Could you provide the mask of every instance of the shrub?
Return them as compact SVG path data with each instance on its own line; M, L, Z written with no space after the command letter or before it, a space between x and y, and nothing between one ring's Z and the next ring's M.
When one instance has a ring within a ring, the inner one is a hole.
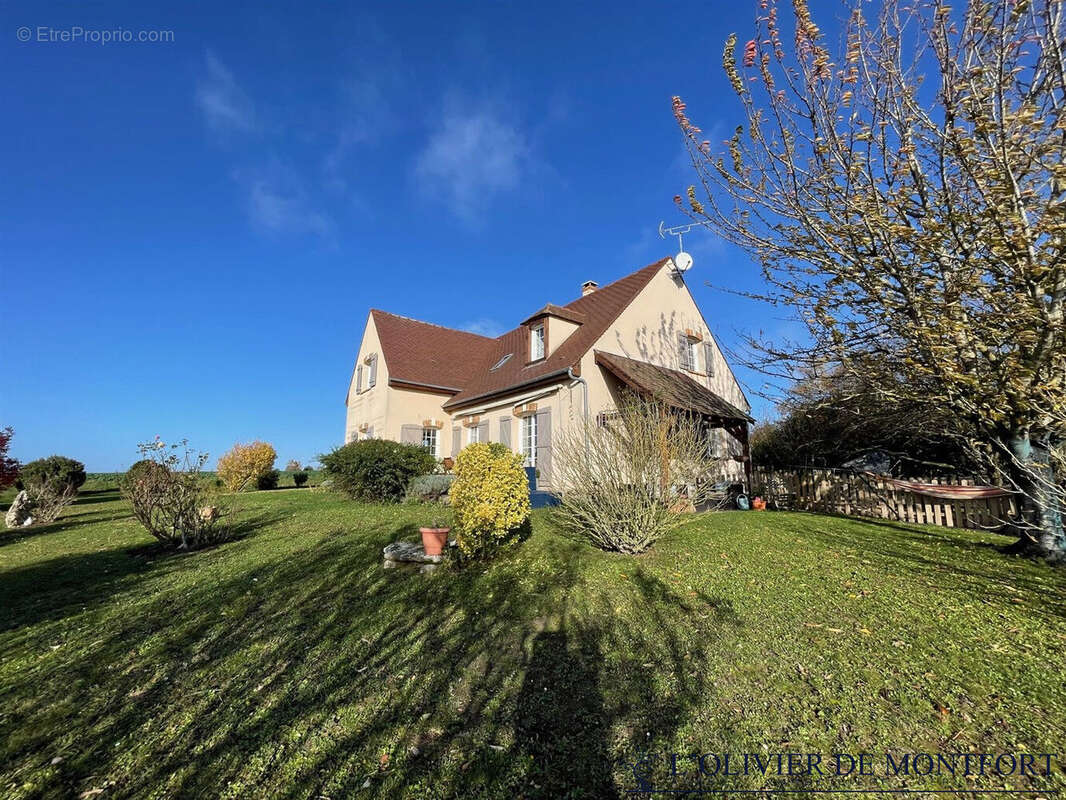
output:
M256 485L258 490L273 490L278 488L280 476L279 470L272 469L258 477Z
M51 522L58 518L64 509L76 499L78 488L87 480L84 466L81 462L62 456L54 455L49 457L30 462L21 468L19 479L25 489L34 508L34 518L40 522Z
M11 458L7 455L11 439L15 433L10 426L0 430L0 488L4 488L13 484L19 479L19 464L17 460Z
M232 492L238 492L257 484L260 478L273 469L277 451L268 443L256 441L246 445L238 443L227 453L220 458L217 465L217 473L227 489Z
M413 502L442 502L448 494L451 486L455 479L454 475L444 474L416 475L410 482L407 489L406 500Z
M562 432L556 440L556 465L562 501L554 513L562 528L587 537L601 549L639 554L684 519L685 513L704 503L712 489L718 459L709 452L706 428L698 418L676 412L652 401L629 397L620 402L618 413L605 425L575 426Z
M489 444L478 443L470 445L460 452L455 467L455 479L450 492L456 525L456 540L461 553L466 557L489 557L499 546L516 537L528 521L530 513L529 485L523 468L523 458L499 443Z
M425 449L416 445L399 443L382 439L365 439L339 447L330 453L319 456L319 460L332 481L332 487L356 499L372 502L397 502L403 498L408 484L413 476L429 473L435 467L434 457Z
M131 505L134 517L162 544L179 549L192 549L221 541L228 537L229 532L218 525L219 515L217 507L209 506L200 473L209 456L189 450L186 440L171 446L158 440L137 446L144 458L132 466L120 482L121 494Z
M292 476L294 484L298 489L307 483L309 477L307 472L302 470L294 473Z

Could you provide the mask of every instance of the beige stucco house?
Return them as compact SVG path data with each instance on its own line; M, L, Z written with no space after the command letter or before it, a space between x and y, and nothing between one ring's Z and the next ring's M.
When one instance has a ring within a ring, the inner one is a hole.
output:
M438 457L453 456L471 442L501 442L524 455L528 464L538 467L540 488L552 488L553 442L562 426L578 424L587 412L591 420L614 409L624 388L658 395L675 406L702 413L708 423L709 446L723 456L723 471L731 477L742 478L748 465L747 442L750 406L680 273L668 257L602 287L591 281L580 286L580 297L564 305L546 304L507 333L493 339L371 309L346 396L346 441L375 437L423 445Z

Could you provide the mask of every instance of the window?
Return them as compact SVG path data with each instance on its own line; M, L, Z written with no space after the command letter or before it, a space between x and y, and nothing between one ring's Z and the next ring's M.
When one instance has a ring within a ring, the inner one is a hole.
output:
M535 361L544 358L545 333L543 324L531 327L530 354L530 360Z
M468 428L468 444L480 443L480 428L477 424Z
M357 367L356 373L355 390L358 395L362 390L362 383L363 367L361 363Z
M697 365L696 342L686 334L679 334L679 361L681 369L691 371L697 371Z
M435 456L437 455L438 439L438 432L436 428L428 428L423 428L422 435L422 446Z
M599 427L603 427L605 428L615 423L620 417L620 413L616 410L610 410L598 413L595 421Z
M521 418L520 437L520 451L525 459L525 466L536 466L536 440L537 436L536 427L536 416L532 414Z
M489 371L494 371L500 368L509 361L513 354L512 353L508 353L501 358Z

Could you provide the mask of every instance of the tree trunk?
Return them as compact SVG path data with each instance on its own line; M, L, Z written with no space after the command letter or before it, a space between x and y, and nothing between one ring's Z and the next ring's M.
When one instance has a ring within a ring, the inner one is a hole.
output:
M1019 542L1012 549L1016 551L1031 553L1057 560L1066 560L1066 531L1064 527L1063 488L1053 470L1050 454L1050 445L1047 438L1035 438L1028 430L1011 435L1009 446L1014 457L1010 470L1010 476L1022 494L1020 505L1023 517L1028 529L1023 528Z

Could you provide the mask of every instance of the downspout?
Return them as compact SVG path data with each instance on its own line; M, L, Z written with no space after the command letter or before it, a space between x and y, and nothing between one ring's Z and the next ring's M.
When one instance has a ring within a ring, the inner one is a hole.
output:
M585 379L574 374L572 366L567 368L567 375L572 381L582 384L583 388L584 426L584 433L586 456L587 461L590 457L589 432L588 426L589 424L589 404L588 385Z

